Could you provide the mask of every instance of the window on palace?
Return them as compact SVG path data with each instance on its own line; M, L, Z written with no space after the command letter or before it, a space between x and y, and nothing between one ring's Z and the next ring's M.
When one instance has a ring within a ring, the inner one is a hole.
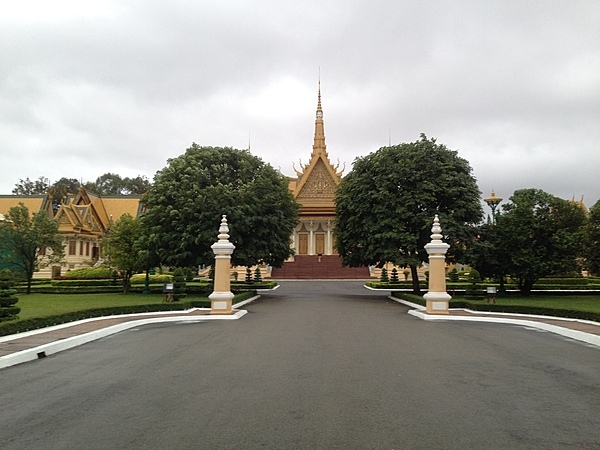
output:
M86 256L89 256L90 252L90 243L88 242L86 242L86 246L85 253Z
M70 241L69 242L69 247L68 254L71 255L76 255L76 241L72 240Z
M79 255L83 255L84 253L84 242L82 241L80 241L79 250Z

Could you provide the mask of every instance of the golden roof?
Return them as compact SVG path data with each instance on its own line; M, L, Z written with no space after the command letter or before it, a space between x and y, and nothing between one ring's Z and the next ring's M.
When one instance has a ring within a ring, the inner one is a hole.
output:
M138 217L141 211L141 200L142 196L122 196L120 197L103 197L102 202L107 215L114 220L117 220L125 214L130 214L133 218Z
M11 208L19 205L19 203L23 203L28 209L30 213L37 213L44 210L47 202L47 195L33 195L29 196L13 195L0 195L0 214L6 215Z

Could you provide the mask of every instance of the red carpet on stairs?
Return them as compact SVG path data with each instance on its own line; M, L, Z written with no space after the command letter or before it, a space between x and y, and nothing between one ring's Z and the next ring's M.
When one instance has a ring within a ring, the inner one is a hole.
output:
M294 262L285 262L282 268L273 268L271 274L271 278L276 279L369 279L370 275L368 267L351 268L342 266L341 259L338 255L325 255L321 256L313 255L296 255Z

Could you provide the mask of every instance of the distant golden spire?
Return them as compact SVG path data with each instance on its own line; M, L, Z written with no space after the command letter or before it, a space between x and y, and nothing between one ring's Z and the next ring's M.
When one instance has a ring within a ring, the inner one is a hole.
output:
M315 128L314 140L312 156L319 154L323 154L326 158L327 156L324 129L323 114L321 102L321 89L320 80L319 78L318 91L318 101L316 113Z

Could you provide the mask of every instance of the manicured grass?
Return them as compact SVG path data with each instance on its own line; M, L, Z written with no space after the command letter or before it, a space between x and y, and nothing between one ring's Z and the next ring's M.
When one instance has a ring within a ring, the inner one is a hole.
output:
M497 297L496 301L496 305L509 307L513 306L518 307L549 308L549 309L579 311L596 313L600 313L600 295L548 295L538 294L527 297L521 296L517 296L511 295L503 297ZM450 307L453 307L452 302L461 302L470 305L484 307L487 303L487 299L479 300L474 300L461 296L455 296L450 303ZM425 305L424 297L404 292L396 292L394 296L419 304Z
M600 313L600 296L590 295L578 296L574 295L564 296L550 296L536 295L528 297L499 297L495 300L497 304L513 306L529 306L558 309L564 309ZM488 302L486 299L474 302L479 304Z
M19 315L20 320L53 316L71 312L82 311L90 309L124 306L131 306L155 304L159 304L163 302L163 294L154 294L148 295L131 293L129 294L107 293L99 294L70 294L66 295L54 294L41 294L33 293L29 295L19 294L19 302L15 305L21 308ZM201 297L194 297L194 299L201 299Z

